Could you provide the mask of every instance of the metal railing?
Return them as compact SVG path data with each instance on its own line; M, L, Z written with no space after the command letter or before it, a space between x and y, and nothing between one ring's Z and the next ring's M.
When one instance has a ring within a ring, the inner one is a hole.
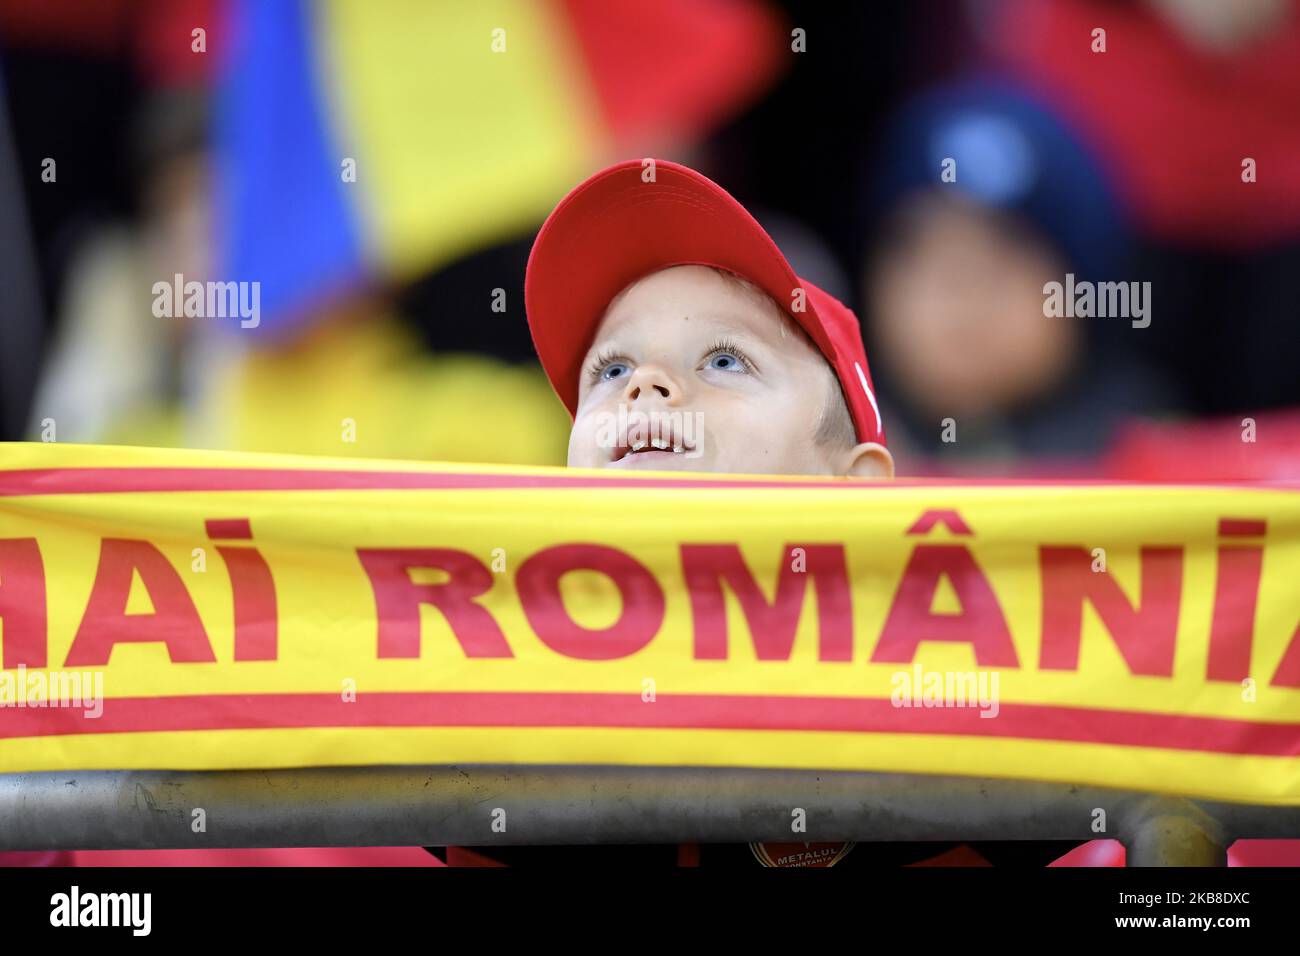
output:
M1126 847L1128 865L1226 865L1226 847L1239 838L1300 838L1300 808L1227 803L1104 788L957 776L741 769L465 765L457 766L396 766L223 771L105 771L0 774L0 850L342 846L489 845L789 841L951 841L1119 839ZM792 834L793 809L803 809L807 831ZM504 810L505 832L491 826L496 810Z

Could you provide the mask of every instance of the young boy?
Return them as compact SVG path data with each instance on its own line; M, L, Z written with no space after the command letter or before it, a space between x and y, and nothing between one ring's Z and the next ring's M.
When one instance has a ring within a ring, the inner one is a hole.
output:
M858 322L851 310L795 273L770 237L736 200L700 173L669 161L621 162L590 177L561 201L544 224L532 249L525 281L528 322L544 370L574 419L567 462L574 467L891 478L894 471L870 377ZM829 866L844 860L887 864L924 859L952 848L944 844L863 844L811 844L682 847L448 847L449 864L605 862ZM951 862L978 855L958 847Z
M538 233L526 272L526 303L530 327L544 370L574 419L568 455L569 466L889 478L893 469L855 315L834 298L798 277L767 234L739 203L713 182L679 164L650 160L619 163L592 176L561 201Z

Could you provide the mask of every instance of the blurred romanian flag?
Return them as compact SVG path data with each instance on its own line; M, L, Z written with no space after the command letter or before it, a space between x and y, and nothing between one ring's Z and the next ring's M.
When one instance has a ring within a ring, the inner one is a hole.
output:
M744 0L474 0L276 0L236 0L229 9L228 56L220 75L217 119L219 247L218 275L261 283L262 334L280 338L308 321L319 305L367 280L399 281L420 275L469 252L528 232L573 184L615 157L679 153L765 90L790 48L780 23L766 7Z

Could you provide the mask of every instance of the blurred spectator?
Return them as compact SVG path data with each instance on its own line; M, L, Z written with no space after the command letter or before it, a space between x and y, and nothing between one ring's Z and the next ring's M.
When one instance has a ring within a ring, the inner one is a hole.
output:
M869 240L865 265L868 333L887 422L903 468L913 474L937 467L1006 467L1019 456L1088 459L1104 448L1123 415L1159 408L1167 399L1152 371L1138 367L1115 342L1131 325L1127 319L1045 315L1046 285L1052 281L1128 281L1128 229L1100 166L1063 122L1032 98L1004 84L980 79L926 94L908 103L887 137L868 187Z
M225 448L274 452L547 464L562 460L565 418L540 373L483 356L428 354L378 288L364 283L319 302L296 334L255 348L206 319L178 314L159 318L151 305L153 283L180 274L188 281L213 278L213 222L207 102L201 90L181 89L156 93L141 108L133 149L140 194L138 224L105 226L83 242L70 270L64 311L34 406L32 432L53 419L61 441Z
M56 329L33 406L31 432L41 434L44 422L53 421L57 440L75 442L110 442L123 422L173 409L183 396L186 351L196 332L191 318L158 319L151 308L151 287L157 278L181 273L198 279L210 276L210 209L205 96L199 88L159 91L144 103L135 120L130 148L134 182L139 184L135 205L139 212L135 225L118 219L89 230L71 256ZM160 444L183 443L179 432Z
M1080 129L1117 172L1116 185L1133 211L1142 237L1136 277L1153 282L1156 312L1151 326L1132 342L1168 370L1182 389L1186 409L1197 414L1253 413L1266 408L1300 404L1300 299L1294 278L1300 273L1300 4L1300 0L1011 0L989 7L983 37L994 58L1074 117Z

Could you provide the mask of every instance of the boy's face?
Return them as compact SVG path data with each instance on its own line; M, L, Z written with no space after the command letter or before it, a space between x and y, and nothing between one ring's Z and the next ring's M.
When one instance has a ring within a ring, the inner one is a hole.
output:
M655 272L630 286L610 303L584 361L578 405L568 451L569 466L738 473L820 475L846 474L853 470L851 449L823 449L813 438L826 401L829 366L812 344L785 323L774 305L703 266L678 266Z

